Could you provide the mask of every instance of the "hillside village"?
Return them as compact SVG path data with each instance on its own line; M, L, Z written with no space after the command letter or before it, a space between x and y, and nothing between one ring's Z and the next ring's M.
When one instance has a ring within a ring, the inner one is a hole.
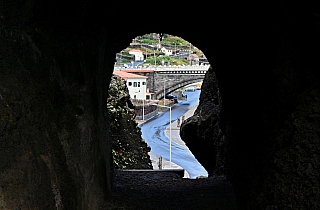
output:
M151 65L194 65L209 64L207 59L201 50L191 44L187 41L179 37L166 34L161 34L152 33L150 34L146 34L142 36L137 36L127 48L116 54L116 58L115 67L121 66L126 67L135 67Z
M125 80L129 91L131 99L144 100L152 99L152 93L150 93L146 83L148 77L137 74L139 68L143 67L164 65L173 66L204 65L208 65L209 63L202 51L187 41L179 37L166 34L162 34L162 35L153 33L135 37L127 48L116 54L116 58L114 74ZM123 70L127 68L131 68L133 67L138 69L133 72L123 71L119 71L119 68Z

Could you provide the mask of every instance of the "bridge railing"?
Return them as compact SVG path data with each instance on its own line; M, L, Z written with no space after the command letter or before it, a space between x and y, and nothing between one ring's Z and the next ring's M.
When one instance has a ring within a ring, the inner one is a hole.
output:
M189 66L191 65L183 66L179 65L175 66L168 65L164 65L162 66L157 66L156 71L160 71L165 70L165 71L176 70L208 70L210 67L210 65L193 65Z
M178 65L174 66L168 65L161 65L157 66L139 67L132 67L128 68L122 67L115 67L114 70L147 70L162 71L179 70L187 70L185 71L192 70L203 70L207 71L210 67L210 65L188 65L184 66Z
M114 67L114 70L155 70L155 66L150 66L146 67L128 67L130 68L124 67Z

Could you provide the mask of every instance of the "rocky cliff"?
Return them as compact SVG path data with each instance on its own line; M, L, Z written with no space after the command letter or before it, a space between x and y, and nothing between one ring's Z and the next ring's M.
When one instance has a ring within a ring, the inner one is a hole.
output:
M195 115L184 123L181 128L181 136L198 159L211 174L222 169L235 188L239 209L320 209L320 183L318 178L320 174L319 150L320 146L319 126L320 118L320 98L319 64L315 58L320 55L317 49L320 45L319 26L319 13L304 7L303 16L291 10L279 10L276 16L280 22L275 21L270 33L263 30L262 37L267 37L265 44L256 39L257 46L250 45L250 49L242 50L249 46L240 44L236 55L229 55L224 58L217 56L217 60L213 66L215 72L208 73L205 78L199 106ZM214 100L210 102L210 98L222 100ZM252 43L248 38L246 43ZM251 57L248 61L245 56Z
M105 71L107 67L104 40L101 36L101 31L94 26L90 26L92 34L84 32L74 18L78 16L59 9L61 4L30 1L18 2L1 2L0 10L0 124L0 209L98 209L105 201L111 190L111 179L110 175L111 161L110 129L107 111L107 92L111 74ZM60 10L60 19L56 16ZM81 39L78 33L82 34Z
M220 127L220 111L221 101L217 79L211 66L205 77L202 87L199 104L193 116L183 122L180 128L180 136L190 149L201 164L205 167L209 174L209 176L216 174L220 175L224 173L225 159L225 143Z
M135 121L135 115L134 106L131 101L128 89L126 85L126 81L120 77L113 75L109 87L108 108L110 119L110 123L112 135L112 154L113 158L114 168L119 169L153 169L151 162L148 152L150 151L150 148L142 138L140 129Z

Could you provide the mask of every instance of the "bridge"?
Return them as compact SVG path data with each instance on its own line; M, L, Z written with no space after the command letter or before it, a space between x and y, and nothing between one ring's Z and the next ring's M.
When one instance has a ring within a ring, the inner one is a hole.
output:
M124 68L126 67L115 67L114 70L124 70L128 71L133 72L137 70L146 70L146 71L150 70L154 71L158 74L175 74L182 75L186 74L195 75L205 75L208 70L210 66L211 65L195 65L189 66L191 65L183 66L179 65L175 66L167 65L161 65L157 66L139 67Z
M167 95L168 94L173 91L181 87L197 82L202 82L206 73L210 67L210 65L203 65L181 66L167 66L155 66L132 68L117 67L113 69L146 76L148 77L147 82L147 91L154 93L153 99L159 99L163 98L164 88Z

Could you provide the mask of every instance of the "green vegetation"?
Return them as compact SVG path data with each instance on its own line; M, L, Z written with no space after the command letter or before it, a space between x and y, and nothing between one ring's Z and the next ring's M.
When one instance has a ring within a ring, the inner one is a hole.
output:
M139 48L142 52L143 51L144 56L146 53L145 53L147 50L149 56L150 55L152 54L152 56L154 52L160 54L164 54L160 51L156 50L155 51L148 48L141 46L143 47Z
M130 62L122 60L121 63L119 60L115 66L117 66L130 63Z
M185 46L190 44L189 42L185 40L180 37L175 36L172 36L164 38L161 42L163 44L170 45L174 45L176 44L177 46L181 45Z
M128 54L122 54L122 57L125 58L130 58L130 59L134 58L134 55Z
M152 39L141 39L142 43L152 44L153 43L157 43L157 41Z
M160 57L161 60L164 60L165 63L170 62L170 64L173 59L174 61L174 59L168 56L165 55L163 56Z
M158 50L155 50L147 48L143 46L142 46L138 49L142 51L145 57L146 61L142 66L149 65L154 65L155 63L154 53L155 53L159 56L156 56L156 65L161 65L163 60L166 65L168 64L173 65L190 65L190 62L186 59L173 59L172 57L164 55L164 53ZM180 49L189 50L189 47L190 43L182 38L177 36L173 36L168 34L162 34L162 39L161 43L167 45L174 46L176 45L178 50ZM151 44L158 43L159 41L158 35L154 33L150 33L136 38L142 42L142 44ZM129 54L129 51L133 49L128 46L126 49L122 50L122 58L126 58L128 60L133 60L134 56ZM198 49L192 46L191 45L191 50L200 57L203 57L203 53ZM127 63L129 63L123 61L122 64Z
M162 63L163 60L167 66L168 62L170 62L170 65L189 65L189 61L185 59L175 59L165 55L163 56L156 56L156 63L157 65L161 65ZM150 56L150 58L149 56L142 66L149 64L150 65L154 65L154 56Z
M151 56L147 58L145 63L144 64L154 65L155 61L156 60L156 64L159 65L161 64L161 59L160 61L159 56L158 58L157 56L155 60L154 56Z
M189 65L189 61L185 59L174 59L168 56L161 56L157 57L156 55L156 64L161 66L162 62L163 59L166 65L167 65L169 61L170 63L170 65ZM150 65L154 65L155 61L155 60L154 56L151 56L147 58L145 64L144 62L143 66L148 64Z
M172 64L170 61L171 65L189 65L190 64L188 60L184 59L172 59Z

